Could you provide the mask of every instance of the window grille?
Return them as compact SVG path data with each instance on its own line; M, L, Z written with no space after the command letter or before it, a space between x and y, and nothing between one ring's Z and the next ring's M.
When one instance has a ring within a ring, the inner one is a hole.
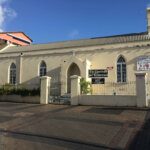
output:
M43 60L40 64L40 72L39 70L40 74L40 77L43 76L47 75L46 74L46 64Z
M13 62L10 67L10 84L16 84L16 66Z
M117 62L117 82L120 83L125 83L126 81L126 64L125 59L121 56L120 56Z

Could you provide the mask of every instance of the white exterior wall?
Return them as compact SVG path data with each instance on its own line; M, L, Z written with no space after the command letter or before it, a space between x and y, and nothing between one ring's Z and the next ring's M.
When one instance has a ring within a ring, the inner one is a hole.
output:
M22 84L39 84L39 65L42 60L46 61L47 69L47 76L51 76L51 84L52 88L56 88L53 91L59 94L60 92L61 73L61 69L64 63L71 63L70 60L72 60L73 55L72 50L76 51L75 56L76 58L81 60L81 63L84 63L86 59L91 63L90 69L105 69L108 67L112 66L115 68L112 70L108 71L108 78L104 81L109 82L109 81L116 82L117 74L116 75L117 63L117 59L121 54L126 59L127 67L127 81L135 81L135 76L134 74L137 70L137 58L141 56L145 56L149 55L150 51L150 46L146 45L150 42L146 41L148 42L135 42L123 44L105 45L95 46L81 47L61 49L51 50L43 50L39 51L33 50L27 52L23 52L22 60L21 81ZM12 62L14 62L18 67L19 66L18 61L18 57L19 59L20 52L11 53L7 53L7 49L1 51L0 56L0 85L9 82L9 67ZM147 72L148 74L148 80L150 77L150 71L141 71L143 72ZM19 78L19 76L17 73L17 78ZM84 74L83 70L80 71ZM17 82L19 82L19 79L17 79ZM67 75L67 71L65 71L66 73Z
M9 70L11 63L15 63L17 66L17 58L16 57L14 58L0 58L0 71L1 69L0 74L0 85L2 85L9 82L9 73L10 75Z

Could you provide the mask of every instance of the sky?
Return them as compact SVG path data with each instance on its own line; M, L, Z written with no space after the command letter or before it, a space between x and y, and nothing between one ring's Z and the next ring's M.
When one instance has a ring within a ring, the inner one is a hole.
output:
M147 30L146 8L150 6L150 0L0 0L0 32L21 31L25 32L33 41L33 44L52 42L61 41L83 39L115 35L142 32L146 32Z

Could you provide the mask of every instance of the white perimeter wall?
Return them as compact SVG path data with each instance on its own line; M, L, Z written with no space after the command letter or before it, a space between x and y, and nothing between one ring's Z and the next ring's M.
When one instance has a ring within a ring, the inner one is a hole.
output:
M134 106L138 105L136 103L136 96L116 95L117 96L109 95L80 95L79 98L79 104L82 105L97 105L112 106Z

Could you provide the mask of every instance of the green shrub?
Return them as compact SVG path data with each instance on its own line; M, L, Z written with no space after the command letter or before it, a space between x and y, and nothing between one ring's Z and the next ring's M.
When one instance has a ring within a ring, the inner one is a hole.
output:
M11 95L13 90L14 90L14 86L8 83L7 83L3 85L2 86L0 89L0 94L3 95Z
M40 88L38 87L39 88L29 89L25 86L22 86L21 84L21 86L17 88L13 85L7 83L3 85L0 87L0 95L14 95L29 96L35 96L40 95Z
M33 96L40 95L40 86L39 88L35 88L30 91L31 92L30 95Z
M92 84L84 79L85 78L81 78L80 80L81 94L92 94Z
M14 86L13 85L9 83L4 83L6 84L2 85L2 89L3 88L6 90L10 90L14 88Z

